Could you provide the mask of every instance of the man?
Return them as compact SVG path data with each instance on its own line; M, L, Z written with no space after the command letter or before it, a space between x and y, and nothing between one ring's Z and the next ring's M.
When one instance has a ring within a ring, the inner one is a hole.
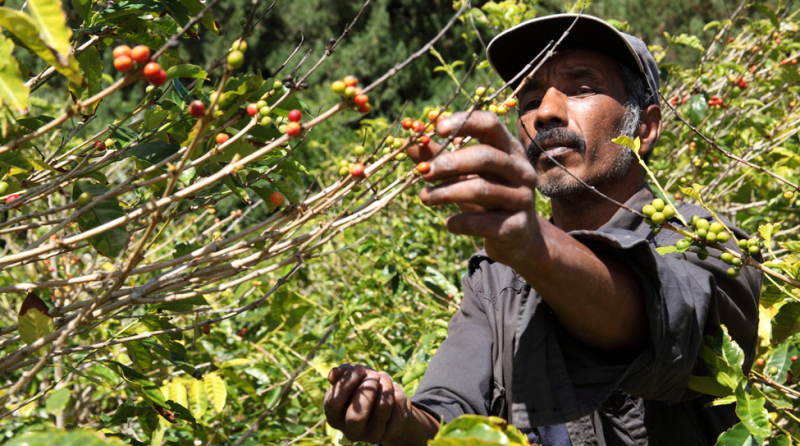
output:
M643 220L593 192L584 183L611 198L638 210L653 200L643 169L629 150L610 141L623 133L641 140L640 155L647 157L661 131L657 66L643 42L594 17L581 16L556 52L534 75L519 94L518 142L491 113L456 114L436 126L440 135L472 136L481 144L437 155L424 179L439 183L420 194L426 205L458 204L461 213L448 218L447 227L453 233L484 237L484 249L470 259L461 308L451 321L447 340L440 346L411 402L388 374L346 364L330 371L332 387L324 399L328 422L351 439L389 445L423 445L435 435L440 420L447 422L464 413L501 416L528 432L532 441L550 446L609 445L713 445L718 435L737 421L731 405L705 409L710 399L686 388L690 375L709 373L696 359L703 334L714 334L722 322L746 353L745 368L752 362L755 347L760 273L745 268L737 280L726 277L727 265L712 257L702 261L690 253L659 256L653 248L674 244L684 236L666 230L656 234ZM556 15L528 21L497 36L488 47L489 60L503 79L512 80L550 41L556 41L575 20L575 15ZM535 214L535 189L552 198L553 216L551 222ZM678 209L685 216L711 217L698 206L681 204ZM410 150L415 160L429 159L439 148ZM736 228L736 238L747 237Z

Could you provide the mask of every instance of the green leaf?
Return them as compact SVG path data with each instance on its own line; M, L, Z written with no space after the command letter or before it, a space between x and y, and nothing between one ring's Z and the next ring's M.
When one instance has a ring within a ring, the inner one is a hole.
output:
M752 7L758 10L764 14L770 21L775 28L778 28L780 25L780 21L776 13L768 5L762 4L754 3L756 4L751 4Z
M416 379L421 378L424 374L428 367L428 363L416 363L407 368L405 372L402 377L401 382L404 386L410 383Z
M739 418L748 431L755 436L762 437L768 437L770 433L769 423L767 419L768 411L764 408L765 398L755 398L738 387L735 392L737 400L736 413Z
M677 44L684 45L702 52L706 51L699 39L699 38L693 35L683 34L679 35L673 37L672 42Z
M166 318L158 317L145 317L140 320L152 331L160 331L169 330L177 328L177 327L169 322ZM171 332L165 335L170 339L177 340L179 341L183 339L183 333L179 331Z
M72 5L75 10L84 21L86 21L88 16L91 11L92 4L92 0L71 0Z
M317 407L322 408L322 405L324 397L324 393L321 389L319 385L312 380L308 375L302 375L296 379L297 384L301 386L308 396L309 398Z
M787 339L800 331L800 302L789 302L782 306L771 322L772 334L772 343L777 344L783 343Z
M197 419L201 419L206 412L208 406L207 395L205 390L204 381L197 379L191 379L187 382L188 394L188 407L192 415Z
M709 107L705 95L701 94L697 94L692 96L686 104L688 108L689 112L688 114L691 122L694 125L698 125L702 120L705 116L707 112Z
M150 348L140 341L132 341L125 344L126 346L126 350L133 363L141 370L150 370L154 364L153 363L153 359L150 352Z
M79 84L70 82L69 88L75 98L83 101L97 94L102 90L101 81L103 70L100 53L95 46L91 46L82 53L77 58L86 82ZM96 102L81 113L88 115L93 115L100 102Z
M699 201L701 201L702 200L700 194L696 189L687 187L679 187L679 188L684 195L691 197Z
M70 397L70 391L68 387L63 387L54 391L47 397L46 404L46 408L47 412L54 415L60 412L65 408L69 401Z
M199 0L180 0L184 6L192 16L196 16L207 6ZM209 11L202 18L200 23L210 31L218 35L223 35L216 21Z
M74 56L70 54L62 59L63 54L58 53L60 57L56 57L57 49L48 46L40 35L40 31L35 20L28 15L5 7L0 7L0 25L15 35L23 44L75 84L81 84L83 80L78 63ZM48 20L53 21L60 21L62 28L64 24L64 15L59 7L58 15Z
M656 248L656 252L661 255L669 254L670 253L679 252L678 248L674 245L671 245L667 246L663 246Z
M700 348L699 357L708 365L715 377L718 383L732 390L739 388L739 384L743 379L743 374L741 366L744 359L744 354L736 342L731 339L725 327L721 326L715 336L706 335L703 339L703 343Z
M37 26L39 30L39 35L47 47L54 50L56 57L62 66L69 66L68 57L70 53L70 43L72 36L72 29L68 27L66 21L67 17L62 8L61 0L28 0L27 5L30 15Z
M227 389L223 379L215 373L209 373L204 376L203 379L204 388L210 402L217 413L222 413L225 405L227 394Z
M789 438L782 434L774 437L770 439L766 446L792 446L792 443Z
M779 382L783 382L788 370L792 366L791 355L789 345L793 341L789 341L781 344L774 348L764 368L765 373L773 367L776 367L778 371L774 374L770 375L771 378Z
M768 224L759 226L759 233L765 241L765 246L771 246L772 242L771 236L779 231L781 226L780 224L776 225L769 223Z
M47 314L49 310L46 304L33 292L29 292L22 304L17 320L19 333L22 340L29 345L53 332L55 328L53 318ZM43 353L49 351L50 345L45 345L39 352Z
M744 424L740 422L725 432L720 435L716 444L718 446L762 446L763 440L759 438L752 435Z
M206 71L199 67L194 65L188 64L179 64L168 69L167 71L168 79L183 78L187 78L206 79L208 75Z
M612 142L622 145L630 149L636 153L638 153L640 146L640 141L638 137L634 140L627 136L623 135L612 139Z
M718 381L713 377L704 377L692 375L689 380L688 387L695 391L706 394L719 397L726 397L732 394L732 390L718 383Z
M6 446L50 446L54 445L65 446L124 446L124 443L117 438L111 437L102 437L98 431L92 430L77 430L69 431L53 429L41 432L30 432L17 436L6 444Z
M79 217L78 224L81 231L87 231L103 225L126 215L116 198L107 198L97 203ZM129 234L125 226L117 226L102 233L88 238L89 243L102 254L110 258L116 258L127 244ZM84 181L79 181L74 184L72 196L77 197L84 192L88 192L95 197L105 194L108 190L106 187Z
M22 114L27 113L29 89L26 87L21 74L17 60L13 55L14 44L11 40L0 34L0 101L4 104L9 104L15 109L17 113Z
M442 425L435 438L429 442L429 446L479 446L500 445L519 446L529 444L526 437L517 429L510 425L500 418L496 417L486 417L475 415L462 415L449 423Z
M115 361L105 362L121 377L128 383L133 390L152 406L169 407L159 387L140 373L133 369Z
M127 153L126 156L134 157L151 165L157 164L175 154L180 148L178 145L170 144L160 141L155 141L138 145Z

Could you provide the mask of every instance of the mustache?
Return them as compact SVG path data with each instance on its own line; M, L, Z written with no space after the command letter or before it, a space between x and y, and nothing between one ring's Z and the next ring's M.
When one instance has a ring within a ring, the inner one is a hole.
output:
M531 163L535 163L541 155L542 150L540 148L546 149L547 142L557 141L562 145L569 147L581 154L585 153L586 143L584 139L578 135L562 127L550 126L552 127L546 127L540 130L529 144L526 151L527 157Z

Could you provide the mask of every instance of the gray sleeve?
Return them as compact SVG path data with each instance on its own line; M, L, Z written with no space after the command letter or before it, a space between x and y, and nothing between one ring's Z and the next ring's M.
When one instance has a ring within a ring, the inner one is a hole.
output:
M488 415L488 405L491 398L493 378L492 346L493 338L487 316L479 296L473 288L472 279L466 275L463 280L464 297L460 308L449 323L448 335L435 354L415 394L411 399L415 406L448 423L462 414Z
M726 273L728 266L718 259L711 257L701 261L692 253L659 255L647 240L632 232L618 229L574 234L591 249L622 261L636 274L642 286L649 327L649 343L643 352L631 362L617 386L632 395L646 399L675 402L696 396L686 388L689 378L696 370L698 352L704 335L714 333L720 324L726 324L731 335L745 351L747 369L752 361L757 337L758 311L758 297L761 275L754 268L743 268L738 279L729 279ZM672 233L660 239L658 245L671 245L683 236ZM598 357L597 353L583 352L579 349L565 352L565 356L586 355L581 358ZM730 241L728 246L733 247L735 242Z

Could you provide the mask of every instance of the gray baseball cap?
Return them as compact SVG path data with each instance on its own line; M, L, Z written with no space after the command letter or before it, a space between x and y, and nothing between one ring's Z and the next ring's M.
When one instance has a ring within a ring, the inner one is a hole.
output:
M507 82L513 78L544 49L549 42L556 42L574 21L575 24L559 47L563 48L576 47L592 49L606 54L630 68L633 72L641 75L650 91L650 104L660 105L658 68L654 58L641 39L619 31L613 26L599 18L582 14L558 14L528 20L499 34L490 43L487 49L488 60L497 73Z

